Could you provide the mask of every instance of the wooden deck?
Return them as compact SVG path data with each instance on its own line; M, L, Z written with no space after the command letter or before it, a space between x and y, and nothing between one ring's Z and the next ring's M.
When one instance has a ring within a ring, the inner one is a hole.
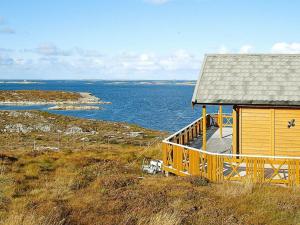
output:
M231 149L232 141L232 127L223 127L222 132L222 139L220 136L220 129L217 127L213 127L212 125L207 131L207 142L206 151L210 152L219 153L228 153L228 154L232 153ZM204 150L202 148L202 144L203 138L201 134L200 136L189 142L188 146L198 149Z
M168 173L184 176L192 175L204 177L213 182L233 181L237 181L257 183L266 183L283 184L289 186L300 186L300 157L281 156L279 157L275 156L271 157L266 155L248 155L236 154L231 152L233 130L231 126L232 122L231 116L224 117L224 121L220 120L216 114L211 115L207 115L204 120L200 118L164 140L162 145L163 153L163 170ZM207 135L206 150L203 150L202 146L203 130L204 124L206 124ZM219 126L223 128L223 135L221 139Z

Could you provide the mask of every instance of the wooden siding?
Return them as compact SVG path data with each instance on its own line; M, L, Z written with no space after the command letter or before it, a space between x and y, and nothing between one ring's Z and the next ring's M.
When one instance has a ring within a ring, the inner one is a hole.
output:
M241 154L271 155L274 156L300 156L300 109L288 109L280 108L282 109L266 108L240 108L239 120L240 122L240 150ZM295 126L288 128L288 122L294 119L295 121Z
M280 156L284 155L285 156L300 156L300 110L294 109L276 109L275 112L275 154ZM295 126L288 128L288 121L290 121L294 119L295 121Z
M272 113L270 109L243 108L241 108L239 116L240 128L240 135L239 133L240 141L240 153L243 154L270 155L273 155L272 146L272 117L271 119Z

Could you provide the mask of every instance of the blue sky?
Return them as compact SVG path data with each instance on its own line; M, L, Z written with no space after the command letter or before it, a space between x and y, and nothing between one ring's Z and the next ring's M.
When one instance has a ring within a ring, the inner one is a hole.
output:
M204 53L300 53L300 16L299 12L300 1L268 0L130 0L50 0L46 1L32 0L1 0L0 5L0 79L196 79Z

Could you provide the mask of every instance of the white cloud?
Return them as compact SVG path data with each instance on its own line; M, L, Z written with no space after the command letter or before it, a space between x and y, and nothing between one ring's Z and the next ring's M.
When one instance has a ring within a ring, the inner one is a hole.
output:
M104 55L96 50L86 49L78 48L77 46L75 49L74 47L74 52L78 54L79 55L86 57L99 57Z
M5 21L4 17L0 16L0 25L5 23Z
M1 34L14 34L15 32L15 30L9 27L3 27L5 28L1 28L0 31Z
M145 2L153 4L160 5L170 2L172 0L144 0Z
M203 57L198 57L192 54L185 50L180 49L174 52L168 56L160 58L159 65L166 71L186 70L197 70L200 68L201 58Z
M202 55L195 55L183 49L178 50L164 54L159 54L151 52L125 52L113 55L103 54L96 50L88 50L76 48L69 49L62 49L53 44L43 44L35 48L22 51L17 50L2 52L6 57L1 58L1 65L4 65L16 74L19 73L28 72L30 76L46 74L51 74L49 78L66 78L69 74L73 74L75 79L86 76L86 78L117 79L185 79L187 74L189 79L196 78L201 65ZM0 69L0 76L6 71Z
M243 45L240 49L239 53L240 52L242 54L246 54L251 52L253 48L253 46L249 45Z
M225 54L230 52L230 50L225 46L223 45L219 48L218 53L221 54Z
M276 43L272 46L271 51L274 53L282 53L293 54L300 53L300 43L295 42L293 43L279 42L277 43Z
M12 52L15 50L8 48L1 48L0 46L0 53L8 52Z
M42 55L49 56L67 56L71 54L71 52L67 50L63 50L58 48L58 47L53 44L49 43L45 43L40 45L33 51Z
M58 79L74 78L72 79L85 78L112 79L195 79L201 66L201 62L203 58L203 54L195 54L184 49L179 49L175 51L165 53L147 52L132 52L128 51L117 54L105 54L98 50L77 48L64 49L50 43L44 43L35 48L23 51L16 49L12 49L0 48L0 77L6 75L7 70L15 74L23 74L27 73L32 77L39 78ZM292 43L280 42L273 45L269 51L276 53L300 53L300 43ZM254 47L248 44L237 46L233 48L223 45L219 48L215 50L219 53L249 53L253 51ZM23 76L19 78L30 79Z
M218 49L217 53L222 54L238 53L242 54L246 54L252 52L253 48L253 46L249 45L244 45L237 49L231 49L224 45L223 45Z
M1 56L0 54L0 66L9 66L14 64L14 59L10 57L6 56Z
M8 24L7 23L4 17L0 16L0 34L12 34L16 33L14 29L8 26L4 26Z

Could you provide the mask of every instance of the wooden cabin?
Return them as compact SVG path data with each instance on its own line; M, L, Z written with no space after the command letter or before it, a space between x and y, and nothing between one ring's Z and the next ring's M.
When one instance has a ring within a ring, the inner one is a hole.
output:
M200 74L196 84L192 100L193 106L202 105L202 117L164 140L163 149L165 171L180 175L202 175L211 180L218 181L226 179L231 180L239 180L250 176L253 181L293 184L300 184L300 55L266 54L214 54L205 56ZM207 114L207 107L218 105L219 111L215 114ZM229 113L224 114L223 109L225 105L231 109ZM226 168L229 168L226 176Z
M204 61L202 70L195 89L192 104L209 105L233 105L233 114L236 117L233 123L234 131L233 135L236 142L234 145L234 153L276 156L300 156L300 55L267 55L207 55Z

